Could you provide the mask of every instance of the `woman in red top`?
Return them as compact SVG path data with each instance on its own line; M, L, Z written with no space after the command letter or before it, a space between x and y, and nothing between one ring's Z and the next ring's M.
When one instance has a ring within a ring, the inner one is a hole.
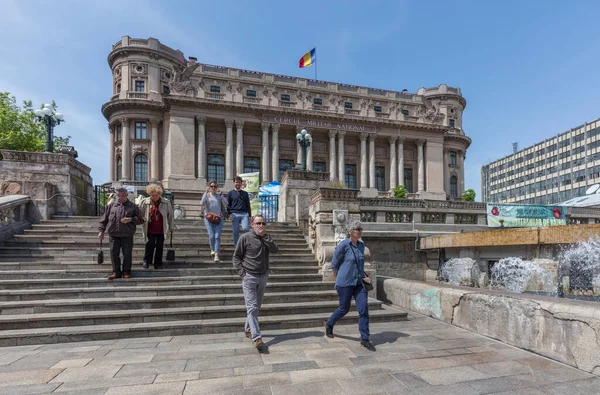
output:
M157 184L148 184L147 191L150 197L143 199L140 203L140 210L145 220L143 227L143 234L147 241L145 246L145 250L143 267L147 269L154 260L154 269L162 269L162 264L164 241L166 235L173 231L173 211L169 200L161 198L163 191L162 187Z

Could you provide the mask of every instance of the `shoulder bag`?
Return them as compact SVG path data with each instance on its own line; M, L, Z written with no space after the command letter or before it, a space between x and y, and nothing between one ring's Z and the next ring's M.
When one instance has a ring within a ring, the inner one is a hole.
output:
M219 224L221 221L221 217L220 215L213 212L208 212L208 213L204 215L204 218L208 220L210 222L214 224Z
M100 243L97 255L97 262L98 264L102 264L104 260L104 255L102 249L102 239L100 239Z
M372 283L372 279L364 272L363 273L365 277L361 278L361 282L364 289L367 293L373 290L374 288ZM355 251L354 253L354 249L355 247L350 242L350 247L352 251L355 258L355 262L358 269L358 261Z

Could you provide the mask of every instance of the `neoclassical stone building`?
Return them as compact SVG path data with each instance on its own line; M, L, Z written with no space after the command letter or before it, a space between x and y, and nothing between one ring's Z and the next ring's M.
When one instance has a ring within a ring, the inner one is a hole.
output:
M181 51L172 49L154 39L136 39L124 36L112 49L107 59L113 75L113 96L102 108L110 134L110 182L128 184L159 180L169 189L181 195L203 192L208 180L215 179L226 188L232 186L232 178L239 173L259 171L263 183L279 179L285 171L300 161L300 152L295 136L303 128L313 136L313 142L307 153L308 170L329 172L331 180L342 180L350 187L361 189L361 196L374 196L402 184L418 197L439 200L460 196L464 187L464 158L471 141L462 130L462 116L466 103L459 89L443 85L429 89L421 88L416 93L400 92L202 64L192 57L186 59Z

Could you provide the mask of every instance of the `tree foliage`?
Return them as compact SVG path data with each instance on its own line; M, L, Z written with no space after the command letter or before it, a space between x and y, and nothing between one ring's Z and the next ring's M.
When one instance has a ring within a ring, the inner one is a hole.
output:
M16 98L7 92L0 92L0 148L4 149L24 151L43 151L45 147L46 133L46 127L44 123L35 116L33 106L31 101L24 101L21 107L17 106ZM54 144L55 148L69 144L70 136L65 137L61 137L54 135Z
M408 192L405 186L403 185L398 185L394 189L393 188L394 198L399 198L403 199L407 198L408 194Z
M473 189L469 189L464 191L462 197L462 201L474 202L475 201L476 193Z

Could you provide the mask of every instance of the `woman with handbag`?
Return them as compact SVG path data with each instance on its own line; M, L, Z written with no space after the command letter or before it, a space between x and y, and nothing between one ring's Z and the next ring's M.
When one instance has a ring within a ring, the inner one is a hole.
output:
M361 346L371 351L377 351L369 339L370 334L369 327L368 300L368 291L373 289L371 279L364 273L364 256L365 244L360 240L363 228L359 221L350 220L346 228L348 237L337 245L332 260L331 268L335 277L335 286L339 299L339 306L327 321L326 328L326 337L334 338L333 329L334 325L349 312L352 297L354 297L359 316L359 330L361 337Z
M143 215L145 220L142 229L143 235L146 240L144 259L143 266L146 270L153 263L155 269L163 269L162 262L165 236L173 231L173 221L174 219L172 207L170 201L161 197L163 193L163 188L157 184L149 184L146 189L149 197L142 199L139 205L141 214Z
M209 235L209 240L211 251L210 255L214 262L220 262L219 256L221 235L224 221L227 211L226 205L217 189L218 185L216 181L212 180L208 184L206 191L199 204L204 208L204 222Z

